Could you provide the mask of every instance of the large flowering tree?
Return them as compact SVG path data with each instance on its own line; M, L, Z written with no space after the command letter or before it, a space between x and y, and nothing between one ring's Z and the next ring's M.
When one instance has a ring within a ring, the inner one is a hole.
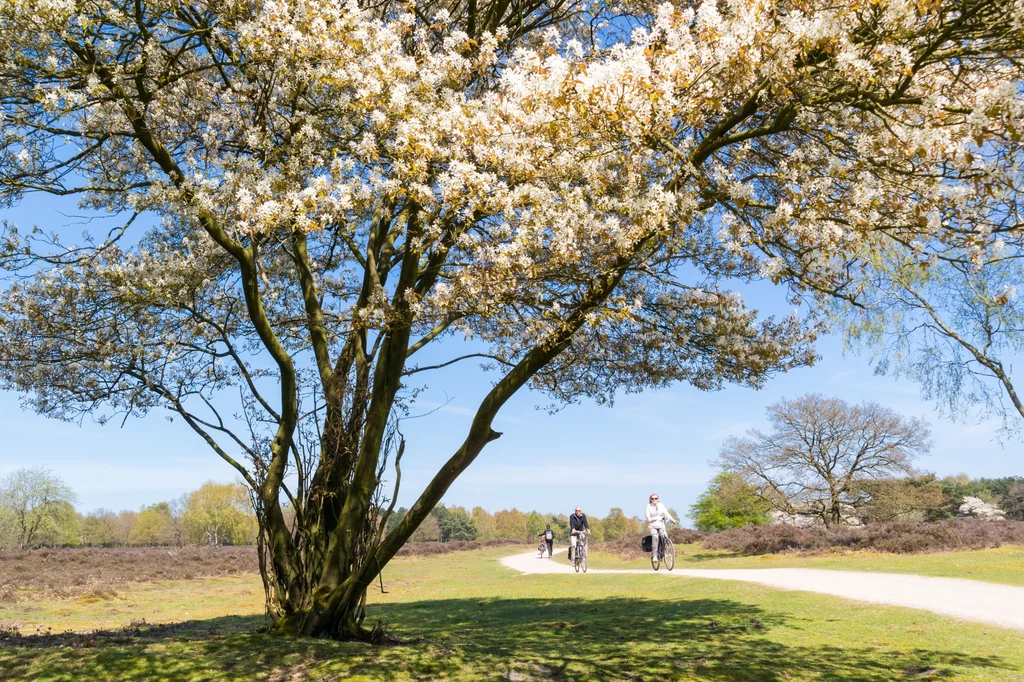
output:
M742 0L661 6L508 0L358 4L324 0L0 0L0 116L0 190L9 202L31 192L79 196L84 207L126 217L121 227L78 246L6 228L3 258L16 277L0 297L0 378L43 413L60 418L142 414L164 407L176 413L248 481L258 508L269 613L281 632L361 637L366 588L456 479L495 437L491 422L507 399L528 384L564 402L681 381L709 390L729 381L758 386L773 373L811 361L812 330L796 318L760 319L723 286L729 281L763 277L790 283L795 293L850 297L848 262L872 234L898 240L944 232L943 214L986 219L996 210L991 191L1015 171L1011 113L1020 83L1022 2L840 3ZM381 484L409 449L395 426L404 400L426 370L416 353L449 338L472 337L499 372L460 445L389 534L384 533L395 495ZM220 417L227 394L241 390L240 420ZM135 216L160 216L160 225L132 238Z

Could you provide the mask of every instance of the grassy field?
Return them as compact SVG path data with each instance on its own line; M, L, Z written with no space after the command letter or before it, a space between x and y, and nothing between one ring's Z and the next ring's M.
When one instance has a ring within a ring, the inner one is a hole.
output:
M1024 546L1005 546L993 549L927 554L886 554L862 551L847 553L832 553L817 555L776 554L746 556L705 550L699 544L677 545L677 567L706 569L737 568L809 568L917 574L931 576L969 579L1011 585L1024 586ZM632 568L651 568L648 558L624 561L617 556L594 551L589 564L595 568L611 569Z
M499 565L498 559L516 548L496 548L421 559L403 558L385 570L385 594L373 593L369 620L384 620L404 643L385 647L327 641L284 640L261 634L262 591L255 575L247 575L126 585L112 599L90 594L73 600L26 600L0 605L0 622L20 624L22 632L103 629L89 634L0 638L0 679L89 680L265 680L275 682L299 680L669 680L816 680L870 682L894 680L1024 680L1024 649L1019 632L965 623L924 612L852 602L826 596L774 590L754 585L697 580L665 580L653 575L519 575ZM156 625L129 626L139 618Z

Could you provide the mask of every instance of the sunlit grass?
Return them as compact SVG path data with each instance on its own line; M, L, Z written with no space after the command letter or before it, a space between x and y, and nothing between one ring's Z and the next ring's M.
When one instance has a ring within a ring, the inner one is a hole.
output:
M65 600L35 598L31 592L19 591L17 603L0 602L0 624L15 625L24 633L45 629L60 633L69 630L79 632L120 627L136 621L158 624L215 618L226 614L251 616L263 613L264 605L263 587L257 574L241 574L236 576L128 584L99 595L88 594Z
M683 579L666 580L656 575L520 575L499 565L498 558L520 549L506 547L421 559L401 559L385 569L384 594L374 590L368 620L385 620L404 644L386 647L318 640L286 640L259 633L263 595L256 576L126 586L114 600L30 604L39 610L21 613L22 618L82 629L113 628L143 617L149 622L179 622L183 624L134 634L22 639L0 642L0 678L52 681L111 680L122 682L149 680L516 680L765 680L825 680L845 682L934 679L984 681L1024 680L1024 653L1019 632L963 622L925 612L854 602L811 593L787 592L751 584ZM3 609L0 620L10 620L10 609Z

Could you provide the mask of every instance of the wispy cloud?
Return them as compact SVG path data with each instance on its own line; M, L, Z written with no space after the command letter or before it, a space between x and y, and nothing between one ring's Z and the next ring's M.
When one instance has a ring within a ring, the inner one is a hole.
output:
M718 428L706 433L701 439L702 442L715 442L722 441L731 436L738 436L743 434L749 429L758 425L758 422L752 421L740 421Z
M855 376L859 374L861 370L855 369L852 370L844 371L835 374L829 379L829 383L837 383L849 377Z
M976 443L982 437L991 440L998 438L1002 425L1001 420L994 418L988 418L975 423L964 423L947 420L943 420L938 424L933 426L933 431L938 432L942 437L963 438L969 438Z

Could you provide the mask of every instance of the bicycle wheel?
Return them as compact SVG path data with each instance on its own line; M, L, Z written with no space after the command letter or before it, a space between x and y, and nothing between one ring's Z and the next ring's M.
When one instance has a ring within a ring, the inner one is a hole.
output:
M588 554L584 553L581 558L581 567L583 572L586 573L587 571L587 555Z
M672 571L674 567L675 556L674 551L674 545L667 537L664 541L665 545L664 552L664 563L667 570Z
M651 562L653 570L658 571L660 566L660 557L659 559L660 551L660 546L659 551L651 553Z
M574 568L577 573L580 571L580 556L579 551L577 548L577 552L573 562Z

